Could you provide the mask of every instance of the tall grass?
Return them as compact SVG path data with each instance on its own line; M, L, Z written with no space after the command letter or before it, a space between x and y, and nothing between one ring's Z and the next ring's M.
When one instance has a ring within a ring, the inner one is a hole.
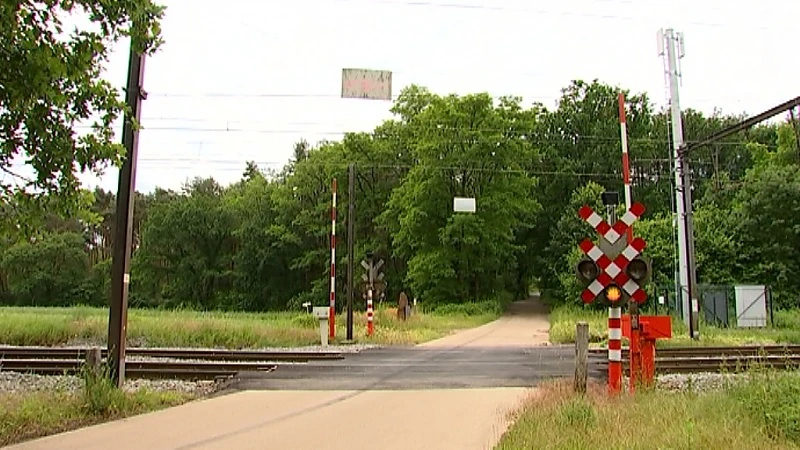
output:
M314 317L304 312L252 313L224 312L203 312L180 310L150 310L130 309L128 317L128 344L134 346L169 347L252 348L280 346L300 346L319 344L319 326ZM83 307L65 308L26 308L8 307L0 309L0 344L23 345L100 344L106 341L108 309ZM363 313L356 312L354 316L354 336L357 340L383 344L414 344L438 338L457 330L477 326L492 320L499 315L499 311L449 311L415 314L406 321L397 320L395 309L378 308L375 313L376 334L371 338L366 337L366 319ZM336 316L337 338L345 335L345 314Z
M35 438L75 429L109 420L126 417L184 403L194 398L193 394L178 392L151 392L143 389L130 393L117 389L104 372L92 372L85 369L82 373L84 383L80 392L67 392L62 390L33 392L0 392L0 447Z
M791 311L775 311L775 326L761 329L721 328L702 323L700 329L701 339L696 341L689 338L687 328L681 319L673 317L672 322L673 336L670 340L657 340L658 347L694 345L739 345L789 343L800 343L800 310ZM598 311L571 306L559 306L552 311L550 317L551 324L550 331L550 342L562 344L573 343L575 338L575 324L579 321L585 321L589 322L590 342L597 343L607 343L607 310Z
M639 390L635 396L624 395L618 398L609 398L602 387L595 385L585 397L574 394L569 383L560 382L549 385L532 395L526 407L518 414L517 421L501 439L497 449L641 449L664 448L752 449L759 448L783 449L796 448L800 443L797 424L800 417L796 403L800 379L796 374L774 375L780 382L758 376L748 382L719 391L697 394Z

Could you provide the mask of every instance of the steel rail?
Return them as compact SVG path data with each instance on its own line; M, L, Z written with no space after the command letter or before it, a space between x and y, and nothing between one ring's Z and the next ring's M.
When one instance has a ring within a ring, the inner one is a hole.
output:
M128 348L125 353L129 356L174 359L192 359L214 361L284 361L301 362L313 360L339 360L345 357L339 352L249 350L193 349L137 348ZM0 347L0 360L7 359L57 359L72 358L85 359L88 348L79 347L34 347L20 346L14 347ZM102 357L107 357L107 350L102 347L101 352Z

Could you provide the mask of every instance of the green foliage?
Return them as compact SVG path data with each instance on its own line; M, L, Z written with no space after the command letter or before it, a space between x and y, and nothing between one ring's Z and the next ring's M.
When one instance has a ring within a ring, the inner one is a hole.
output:
M762 386L760 381L745 380L740 386L747 395L741 396L724 389L700 393L638 389L635 395L609 396L603 384L590 385L589 393L582 395L573 392L571 383L563 382L546 384L537 389L498 444L496 449L583 449L616 448L635 449L668 448L719 448L732 449L775 448L786 449L797 448L797 440L791 435L772 432L774 426L785 426L787 430L797 430L796 413L796 390L783 387L775 388L771 398L780 391L786 394L780 401L780 422L773 419L766 420L760 416L764 402L756 396ZM743 401L748 395L753 395L757 412ZM786 383L798 384L797 374L786 375ZM789 422L793 416L796 422Z
M564 89L557 105L552 111L539 104L524 108L519 98L493 99L487 92L463 96L434 94L419 85L405 88L391 109L395 115L370 132L348 133L340 142L296 143L291 161L279 172L262 173L252 161L246 164L240 181L223 188L213 178L192 180L179 192L161 190L135 196L130 304L139 307L261 311L300 310L306 301L319 307L329 302L331 182L338 180L336 287L339 312L346 294L345 268L351 255L355 263L356 309L363 309L360 262L368 251L384 261L385 302L393 305L401 291L432 309L456 303L452 310L479 314L487 301L502 309L506 298L524 298L532 284L547 294L551 304L582 305L574 269L580 256L579 241L598 236L576 213L584 203L604 215L599 195L607 189L622 192L617 95L625 92L634 199L646 205L647 212L633 229L647 241L654 272L647 289L651 299L674 285L676 247L666 111L653 111L647 97L599 82L573 81ZM800 247L800 171L794 127L784 123L756 127L731 137L725 145L704 147L692 152L694 215L698 280L702 284L761 283L772 286L777 307L800 307L800 261L795 250ZM28 227L0 226L0 302L12 304L106 304L108 298L115 201L113 194L98 190L76 194L78 205L67 211L58 191L38 199L55 212L35 218L33 205L0 203L0 213ZM685 110L685 138L694 141L717 131L741 118ZM348 165L356 167L355 189L356 217L348 218ZM476 214L453 213L453 197L475 197ZM347 221L355 220L355 254L347 255ZM140 0L127 13L144 14L153 5ZM155 14L147 22L157 29Z
M441 304L435 307L433 310L437 315L451 315L476 316L484 314L493 314L498 315L502 314L504 310L503 305L496 301L485 301L483 302L452 304Z
M0 59L3 65L0 77L0 170L7 175L0 184L0 204L18 213L17 218L22 226L31 226L45 211L72 212L80 208L80 182L77 176L80 171L89 170L99 172L107 162L118 163L125 151L114 136L112 125L123 111L125 105L119 91L101 77L111 46L128 35L139 51L153 53L161 43L159 22L165 9L150 0L138 0L123 2L100 2L89 0L61 1L29 1L4 3L0 7ZM35 174L31 179L16 174L10 167L15 158L27 159ZM87 17L92 24L69 30L64 27L63 20L76 15ZM76 126L89 119L93 125L90 133L76 133ZM10 215L2 214L0 220L8 220Z
M127 400L125 393L116 387L109 376L109 369L107 365L97 369L84 365L81 370L81 376L83 383L82 394L85 408L89 414L99 416L108 416L119 412Z
M116 389L106 381L101 389L97 385L91 385L91 389L100 389L104 394L88 391L86 386L80 392L74 393L58 389L40 391L0 392L0 446L10 445L41 437L84 427L110 420L118 419L182 404L193 399L193 394L178 392L153 392L142 389L130 394Z
M559 412L559 418L562 426L587 430L596 423L597 420L595 411L592 405L584 398L574 398L562 405Z
M11 301L18 304L50 306L69 304L97 298L97 292L92 292L88 257L84 250L84 240L81 235L73 233L47 234L31 242L21 242L8 249L2 256L0 266L7 277L8 287L11 293Z
M734 386L731 390L734 397L758 422L762 423L769 436L775 439L786 439L800 445L800 405L797 401L800 396L800 376L796 373L776 373L768 371L752 373L748 383Z
M483 94L463 97L427 96L420 112L408 118L417 132L411 144L418 163L412 167L402 184L395 188L379 222L389 230L392 236L393 255L409 262L406 280L412 292L431 304L483 299L509 282L509 269L514 270L516 257L523 249L516 244L516 234L531 226L540 207L534 196L535 179L523 172L521 162L536 157L535 149L518 136L534 127L534 117L520 107L518 99L505 99L495 106L490 96ZM455 196L476 198L477 213L467 215L452 212L452 200Z

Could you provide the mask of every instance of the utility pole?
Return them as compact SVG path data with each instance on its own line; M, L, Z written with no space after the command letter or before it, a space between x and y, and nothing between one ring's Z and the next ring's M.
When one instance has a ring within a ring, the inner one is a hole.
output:
M348 289L346 335L346 340L353 341L353 330L354 326L353 321L354 281L354 265L355 255L354 248L355 220L355 163L350 163L348 170L348 201L347 234L348 255L347 264L347 281Z
M677 292L681 300L684 321L688 325L691 338L699 339L698 321L699 307L697 293L692 216L691 183L688 156L683 152L684 140L679 94L679 76L678 60L684 56L684 43L682 33L675 33L673 29L659 30L659 55L666 56L671 115L672 140L675 160L677 226L678 230L679 279Z
M130 281L130 267L135 187L135 180L139 133L134 127L133 120L139 123L141 112L141 101L147 97L142 85L144 70L145 55L136 52L132 42L130 51L126 95L126 103L130 110L124 114L123 133L122 139L126 152L120 171L116 205L112 262L111 285L111 297L108 330L108 358L111 378L119 388L125 383L125 355L127 327L128 289Z

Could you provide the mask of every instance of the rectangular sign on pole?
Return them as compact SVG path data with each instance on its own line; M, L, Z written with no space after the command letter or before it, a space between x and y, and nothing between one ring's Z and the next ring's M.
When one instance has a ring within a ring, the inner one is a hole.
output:
M459 212L476 213L476 202L475 198L454 197L453 206L454 212Z
M344 68L342 71L342 85L341 98L347 98L370 99L381 100L392 100L392 72L390 71L350 68Z

